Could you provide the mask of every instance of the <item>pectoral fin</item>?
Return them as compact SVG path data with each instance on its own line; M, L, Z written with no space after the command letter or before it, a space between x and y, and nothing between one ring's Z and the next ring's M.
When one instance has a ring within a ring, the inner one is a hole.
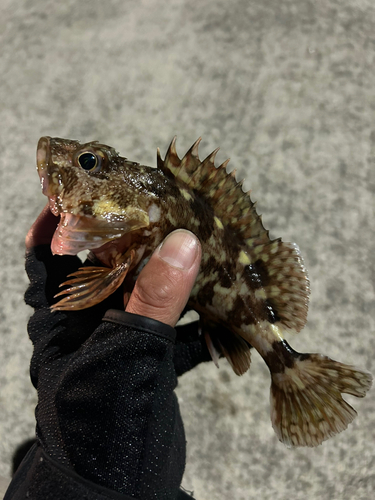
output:
M63 283L59 286L68 286L70 287L55 295L55 297L66 295L63 299L51 306L51 310L79 310L91 307L101 302L114 292L123 282L128 272L135 253L133 249L127 258L120 264L114 268L96 267L90 267L80 268L74 273L67 277L75 277Z

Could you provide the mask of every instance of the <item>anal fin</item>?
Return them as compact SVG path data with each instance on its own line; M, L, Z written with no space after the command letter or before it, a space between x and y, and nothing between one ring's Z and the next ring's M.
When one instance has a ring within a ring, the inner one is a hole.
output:
M218 367L218 360L221 355L226 357L236 375L242 375L249 369L251 362L250 345L241 337L236 333L228 329L221 325L203 322L202 325L202 331L204 334L208 349L216 366Z

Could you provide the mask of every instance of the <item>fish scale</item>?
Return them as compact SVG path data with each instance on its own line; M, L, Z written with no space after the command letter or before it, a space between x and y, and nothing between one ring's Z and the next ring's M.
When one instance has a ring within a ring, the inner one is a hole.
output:
M61 218L51 244L53 253L73 255L84 249L92 250L102 265L78 269L62 286L67 286L58 296L59 300L51 306L53 311L67 311L88 308L103 300L124 283L126 294L131 293L138 275L154 250L171 231L180 228L188 229L196 234L202 245L202 263L187 305L199 313L201 330L214 361L217 365L220 357L225 356L236 374L241 375L249 369L251 361L250 350L253 346L264 359L271 373L271 420L278 438L288 446L315 446L346 428L356 415L355 411L342 397L343 392L363 398L371 386L372 376L366 372L332 360L320 354L298 353L284 339L284 332L290 330L298 332L304 327L307 319L309 292L309 280L298 246L278 239L271 240L249 195L235 179L235 172L226 173L227 160L218 167L214 163L217 149L201 162L198 154L199 138L180 160L176 148L176 137L172 141L163 160L158 149L156 169L123 158L111 147L95 142L81 144L77 141L44 137L38 143L37 166L44 194L49 197L51 210Z

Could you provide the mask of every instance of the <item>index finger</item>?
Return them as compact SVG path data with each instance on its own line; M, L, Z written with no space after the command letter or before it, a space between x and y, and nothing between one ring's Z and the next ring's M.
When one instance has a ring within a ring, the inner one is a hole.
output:
M48 202L38 217L31 227L26 236L25 241L26 248L29 249L36 246L44 244L50 244L54 233L59 222L60 218L53 215L49 207Z

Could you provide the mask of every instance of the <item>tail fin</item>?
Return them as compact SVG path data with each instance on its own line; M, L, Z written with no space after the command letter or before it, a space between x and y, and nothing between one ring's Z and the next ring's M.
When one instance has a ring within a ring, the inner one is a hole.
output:
M317 446L325 440L346 429L348 424L352 422L357 413L342 397L341 392L363 398L372 385L372 376L368 373L358 370L353 367L334 361L327 357L319 354L302 354L295 362L293 367L287 368L281 373L272 373L271 398L271 418L274 429L280 440L288 446Z

